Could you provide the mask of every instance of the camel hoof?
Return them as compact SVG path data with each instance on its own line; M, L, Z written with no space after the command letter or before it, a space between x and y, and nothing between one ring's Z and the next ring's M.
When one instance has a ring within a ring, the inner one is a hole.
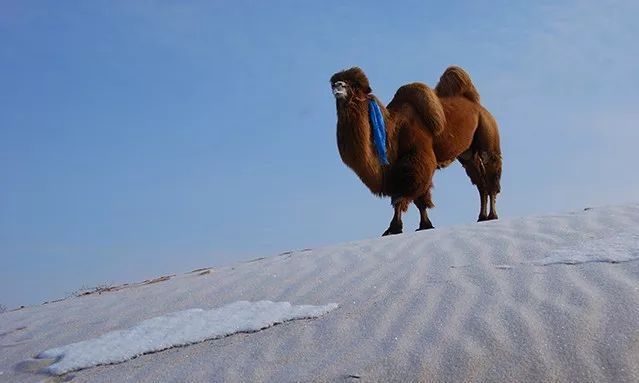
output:
M495 214L490 214L487 216L479 216L477 223L478 222L489 221L498 219L498 216Z
M393 235L396 234L400 234L402 233L402 229L400 228L393 228L389 227L382 235L383 236Z

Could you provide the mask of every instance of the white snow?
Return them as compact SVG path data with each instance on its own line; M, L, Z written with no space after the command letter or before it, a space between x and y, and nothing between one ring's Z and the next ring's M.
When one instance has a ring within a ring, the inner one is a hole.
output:
M337 304L333 303L323 306L301 305L292 305L287 302L260 301L256 302L239 301L220 307L209 310L193 309L176 312L146 320L127 330L112 331L96 338L47 350L38 355L38 358L56 358L56 362L47 368L50 373L57 375L94 366L122 362L143 354L221 337L240 332L253 332L264 329L279 323L292 320L318 317L336 308Z
M618 263L639 260L639 235L630 233L619 233L608 237L596 239L592 239L570 246L553 250L549 255L542 259L535 261L534 264L539 265L543 265L564 264L573 265L594 262L599 262Z

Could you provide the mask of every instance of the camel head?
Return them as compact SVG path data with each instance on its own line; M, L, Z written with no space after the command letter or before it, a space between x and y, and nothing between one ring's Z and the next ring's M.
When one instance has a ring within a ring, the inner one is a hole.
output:
M332 76L330 80L333 94L338 102L348 101L355 97L359 99L365 99L366 97L371 91L367 77L359 67L355 67L336 73Z

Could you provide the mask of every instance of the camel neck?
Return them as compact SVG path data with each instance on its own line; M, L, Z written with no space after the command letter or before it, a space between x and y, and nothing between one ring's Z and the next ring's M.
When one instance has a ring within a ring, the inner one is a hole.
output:
M369 115L368 104L368 100L362 100L338 105L337 142L340 155L345 164L355 171L355 172L369 188L374 194L381 194L382 190L382 168L374 147Z

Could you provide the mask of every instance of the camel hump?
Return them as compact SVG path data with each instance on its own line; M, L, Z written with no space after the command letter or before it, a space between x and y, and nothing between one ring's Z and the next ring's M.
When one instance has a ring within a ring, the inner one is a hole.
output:
M435 89L436 92L439 97L445 97L462 96L473 102L480 103L480 97L478 92L471 80L470 76L463 68L456 66L449 66L442 75Z
M435 91L423 83L412 83L403 86L398 89L388 106L388 108L392 109L406 103L411 105L422 120L431 133L436 136L440 134L444 129L446 124L446 119L442 105Z

